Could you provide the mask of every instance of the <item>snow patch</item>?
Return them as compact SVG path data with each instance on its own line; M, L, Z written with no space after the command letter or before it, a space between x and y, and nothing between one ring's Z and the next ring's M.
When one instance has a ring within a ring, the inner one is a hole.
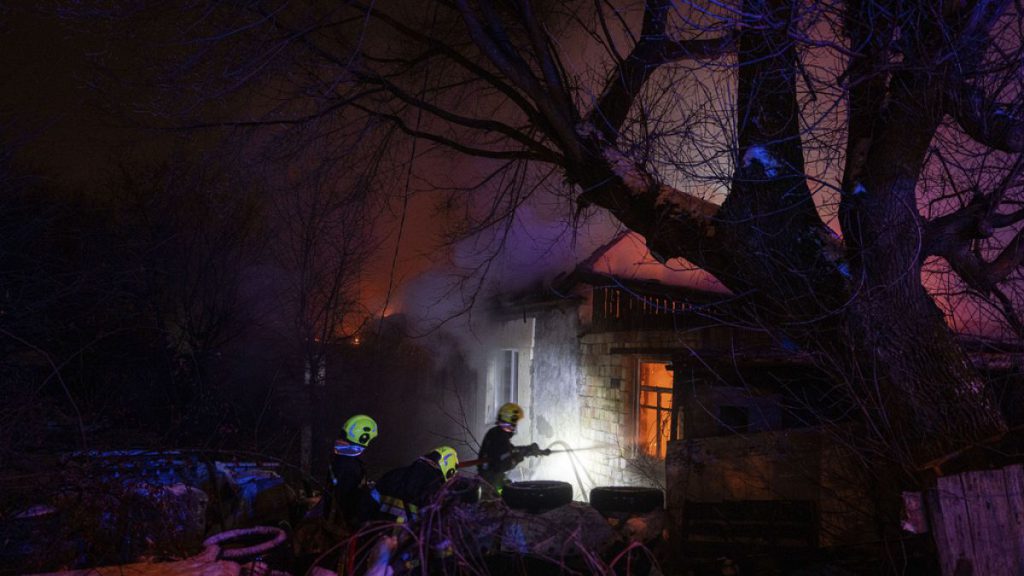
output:
M751 146L745 153L742 160L742 165L744 169L750 169L754 161L758 162L761 166L766 178L775 178L778 174L779 169L781 165L768 151L765 147L759 146Z
M55 507L48 505L41 505L34 505L23 511L15 515L14 518L20 519L33 518L51 515L57 513L58 511Z
M635 196L646 193L650 185L649 180L637 167L631 159L616 148L613 143L608 143L591 123L585 122L576 126L575 131L581 137L594 140L600 145L602 156L616 175L623 181L626 186Z
M637 168L631 159L612 146L605 146L602 150L602 154L614 173L619 177L633 194L638 195L645 193L648 188L648 184L647 180L644 176Z

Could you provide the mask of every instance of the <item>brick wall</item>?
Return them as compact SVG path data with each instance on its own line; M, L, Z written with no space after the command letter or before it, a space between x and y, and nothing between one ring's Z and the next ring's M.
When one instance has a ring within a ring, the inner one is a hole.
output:
M580 428L581 439L577 443L582 446L601 446L587 454L588 472L595 485L663 485L664 469L660 462L637 456L634 451L635 425L635 391L638 363L641 359L671 361L669 356L653 356L641 351L653 349L667 349L685 344L697 346L701 337L698 332L686 337L674 332L601 332L585 334L580 340L581 355ZM628 348L637 350L636 354L628 353ZM681 342L681 338L688 338L690 342Z

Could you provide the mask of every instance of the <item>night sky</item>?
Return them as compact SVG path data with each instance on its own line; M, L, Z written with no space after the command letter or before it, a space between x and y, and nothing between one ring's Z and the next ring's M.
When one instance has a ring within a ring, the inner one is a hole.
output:
M1 8L0 51L0 136L15 149L16 164L33 178L74 193L103 194L102 188L119 166L158 163L177 151L215 158L228 140L222 130L182 130L175 119L146 111L164 96L154 85L153 70L146 68L145 57L168 31L168 25L151 21L149 30L114 34L105 19L64 14L59 8L33 2L15 2ZM443 260L441 238L444 222L433 216L433 206L438 198L420 194L411 198L396 271L396 285ZM364 274L363 296L371 306L379 307L388 286L401 203L397 203L381 224L389 238Z

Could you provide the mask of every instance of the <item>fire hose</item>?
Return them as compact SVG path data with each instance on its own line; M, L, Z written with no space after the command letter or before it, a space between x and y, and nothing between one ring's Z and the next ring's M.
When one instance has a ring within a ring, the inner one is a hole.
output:
M207 538L203 543L204 548L216 545L221 547L219 557L225 559L237 559L257 556L268 552L283 543L287 537L285 531L277 527L263 526L229 530ZM235 539L247 538L253 536L267 536L271 539L253 545L240 548L223 548L222 543Z
M568 445L561 441L554 441L548 448L544 449L528 450L524 452L524 456L545 456L553 454L565 453L571 456L576 452L592 450L603 448L607 445L599 445L576 449L569 448ZM487 460L483 458L479 458L470 460L460 461L458 465L459 468L466 468L480 465ZM558 444L566 446L566 449L552 449L549 447Z

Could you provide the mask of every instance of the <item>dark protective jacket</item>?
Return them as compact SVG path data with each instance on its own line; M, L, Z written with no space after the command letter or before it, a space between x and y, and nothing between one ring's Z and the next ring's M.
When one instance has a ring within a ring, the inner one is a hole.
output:
M500 477L513 468L523 459L514 445L510 442L514 433L505 429L499 425L491 428L485 435L480 448L479 457L482 461L478 468L479 475L493 484L492 478Z
M417 520L421 509L430 503L446 481L438 467L422 456L409 466L389 471L376 482L375 487L380 496L380 511L385 517L400 522L408 522Z
M355 528L368 519L372 512L373 508L369 491L366 485L365 465L357 456L334 454L329 467L328 476L328 488L325 492L325 508L329 519L343 522L350 528Z
M485 435L480 448L479 457L482 462L478 466L478 475L500 492L506 481L505 473L512 469L523 460L526 456L541 453L536 444L528 446L514 446L510 441L515 432L505 428L499 424L491 428Z

